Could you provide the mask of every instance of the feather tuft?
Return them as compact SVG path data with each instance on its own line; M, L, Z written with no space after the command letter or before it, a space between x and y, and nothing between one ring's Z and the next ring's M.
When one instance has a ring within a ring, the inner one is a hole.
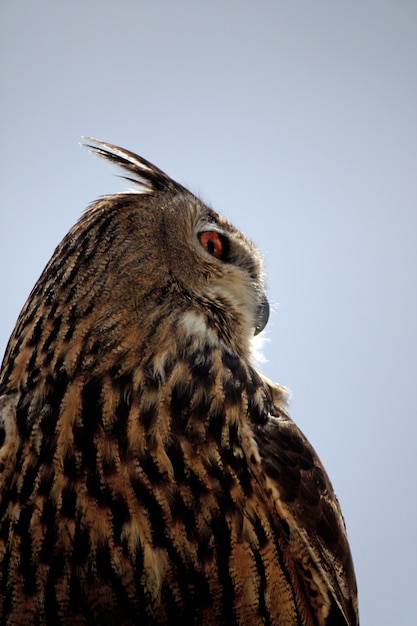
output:
M129 172L132 176L123 176L121 177L141 187L142 193L151 194L155 192L168 191L185 192L185 188L171 178L163 171L142 157L132 152L120 147L88 136L83 137L88 143L83 144L89 151L106 159Z

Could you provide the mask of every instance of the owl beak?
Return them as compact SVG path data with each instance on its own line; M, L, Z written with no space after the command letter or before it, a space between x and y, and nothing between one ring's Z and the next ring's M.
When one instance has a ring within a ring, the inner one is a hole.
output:
M268 301L265 294L263 294L262 298L258 306L254 335L259 334L265 327L268 321L270 309Z

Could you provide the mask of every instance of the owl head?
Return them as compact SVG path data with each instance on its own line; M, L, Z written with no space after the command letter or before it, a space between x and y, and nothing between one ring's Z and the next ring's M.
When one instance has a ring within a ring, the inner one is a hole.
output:
M44 378L64 370L71 376L78 372L88 377L96 377L111 369L113 376L119 376L145 362L151 355L175 354L216 344L243 358L251 356L251 339L264 328L268 320L269 308L264 292L262 262L257 249L242 233L186 189L146 160L117 146L88 138L88 149L125 169L126 178L135 184L133 190L103 197L91 205L58 246L27 301L10 341L7 355L14 373L8 372L17 386L29 358L37 377Z
M97 219L97 214L106 215L105 221L113 216L112 225L107 232L107 237L115 236L114 229L121 230L117 240L119 247L124 249L123 257L114 258L113 272L118 275L121 301L129 300L133 310L144 307L153 313L159 308L172 317L176 327L186 335L223 342L238 353L246 354L250 348L251 338L263 330L269 318L269 306L264 291L262 259L254 244L224 218L155 166L138 155L113 145L86 137L90 150L123 168L127 174L122 176L134 184L133 190L105 198L92 206L85 217L92 220ZM112 264L111 258L107 258L107 264Z

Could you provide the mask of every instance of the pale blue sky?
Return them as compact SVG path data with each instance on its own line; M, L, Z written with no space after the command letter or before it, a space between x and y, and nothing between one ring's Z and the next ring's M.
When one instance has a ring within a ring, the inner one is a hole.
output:
M337 490L345 516L358 578L362 624L411 626L416 623L417 499L417 424L417 6L415 2L374 0L342 2L315 0L235 1L99 1L18 0L0 5L1 116L0 185L1 226L0 231L0 348L2 352L23 303L56 245L88 204L98 196L125 187L107 164L86 154L78 145L82 134L92 135L138 152L194 191L251 236L265 254L269 296L276 305L267 333L265 374L292 389L291 413L317 449Z

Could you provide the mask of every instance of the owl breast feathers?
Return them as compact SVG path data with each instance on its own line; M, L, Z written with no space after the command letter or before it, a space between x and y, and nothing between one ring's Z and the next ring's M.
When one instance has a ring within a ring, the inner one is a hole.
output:
M258 374L251 359L252 338L267 324L269 307L265 296L261 259L254 245L222 217L145 159L110 144L91 140L90 149L123 168L137 189L103 198L91 205L57 248L22 309L2 363L0 387L0 623L10 626L26 624L145 624L350 626L358 624L355 576L341 511L329 480L313 448L287 414L285 389Z

